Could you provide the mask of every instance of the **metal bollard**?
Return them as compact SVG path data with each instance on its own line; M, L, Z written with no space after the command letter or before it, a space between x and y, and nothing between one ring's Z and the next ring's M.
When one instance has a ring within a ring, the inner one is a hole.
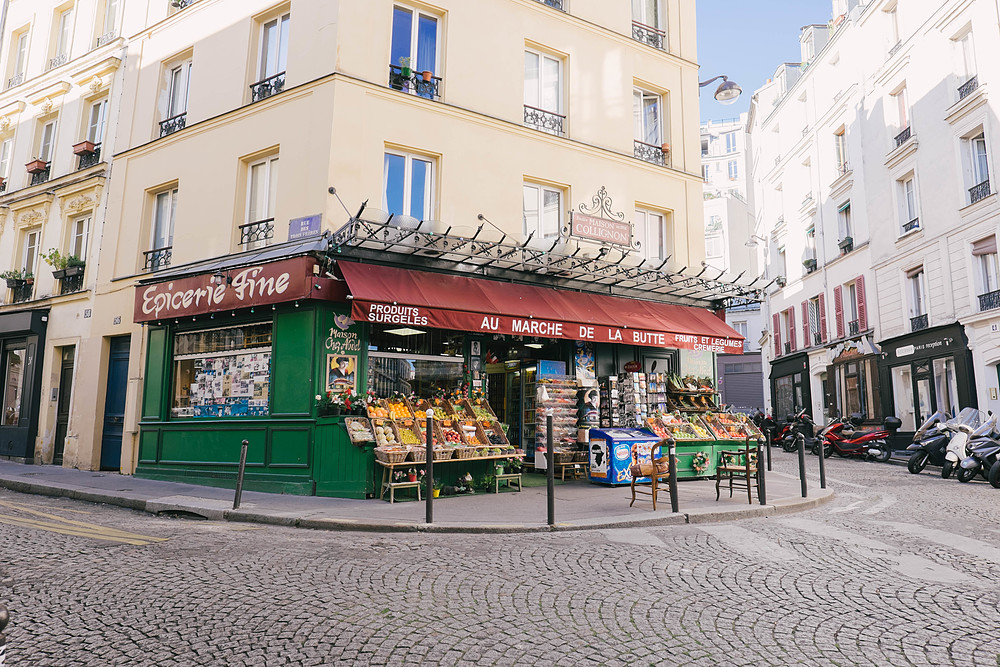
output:
M434 414L433 409L427 409L426 414L426 440L425 444L426 452L425 466L426 464L425 503L425 522L429 524L433 523L433 499L434 477L433 434L433 424Z
M819 454L819 463L820 485L821 489L826 489L825 460L825 449L826 447L824 439L818 438Z
M805 473L805 453L804 449L805 445L805 436L800 432L794 434L798 444L797 448L798 452L799 473L801 486L801 494L803 498L807 497L807 483Z
M767 461L767 471L772 471L772 454L771 450L773 439L773 427L768 427L764 429L767 439L766 453Z
M672 513L679 513L679 505L677 485L676 454L676 444L674 438L668 438L668 479ZM655 470L653 474L657 474Z
M238 470L233 508L234 510L238 509L241 501L242 490L244 479L248 447L248 440L244 439L241 444L241 449L240 460Z
M5 661L6 639L3 631L9 622L10 618L8 609L2 604L0 604L0 667L3 667Z
M759 439L757 441L757 462L756 466L758 479L758 492L760 505L766 505L766 477L764 469L761 463L763 445L763 441Z
M554 466L553 439L553 411L549 407L546 412L547 431L546 442L547 470L547 517L549 526L554 526L555 522L554 476Z

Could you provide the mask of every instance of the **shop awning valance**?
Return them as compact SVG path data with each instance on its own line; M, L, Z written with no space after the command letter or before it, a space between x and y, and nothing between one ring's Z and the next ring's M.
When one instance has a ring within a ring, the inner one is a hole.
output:
M633 299L570 291L352 262L340 261L338 265L353 298L352 317L356 320L417 329L428 328L616 343L654 347L691 349L740 354L743 348L743 337L709 310Z

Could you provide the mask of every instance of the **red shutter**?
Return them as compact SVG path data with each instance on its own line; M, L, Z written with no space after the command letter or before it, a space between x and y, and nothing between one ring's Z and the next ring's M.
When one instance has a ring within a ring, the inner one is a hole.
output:
M825 294L821 292L818 296L819 326L822 344L827 342L827 329L825 305Z
M838 338L843 338L845 334L844 314L843 309L842 290L842 286L839 285L834 288L835 311L836 329Z
M857 307L859 322L859 331L866 331L868 327L865 290L864 279L864 275L860 275L856 280Z
M781 353L780 328L780 314L773 314L773 328L774 350L774 354L775 358L779 357Z
M804 337L803 347L806 348L810 347L811 343L810 336L810 327L808 301L803 301L801 305L801 309L803 321L803 339Z
M794 308L793 306L787 309L788 319L790 351L794 352L797 348L796 341L796 333L794 321Z

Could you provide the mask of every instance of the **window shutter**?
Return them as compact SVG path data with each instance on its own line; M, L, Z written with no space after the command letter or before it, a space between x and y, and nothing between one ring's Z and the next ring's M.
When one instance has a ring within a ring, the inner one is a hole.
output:
M845 334L842 294L842 286L839 285L834 288L835 314L836 330L838 338L843 338Z
M819 329L822 343L827 343L827 329L825 305L825 294L821 292L818 296L818 307L819 313L818 317L819 321Z
M774 350L774 357L777 358L781 352L780 329L780 314L773 314L773 328Z
M972 251L973 256L977 256L997 253L996 235L977 241L973 244Z
M794 321L794 307L790 307L787 311L788 315L789 337L790 349L793 353L797 349L796 340L796 333Z
M803 301L801 304L801 308L803 324L803 347L807 348L811 345L810 336L810 329L808 301Z
M856 279L857 306L859 322L859 331L866 331L868 328L864 276L862 275Z

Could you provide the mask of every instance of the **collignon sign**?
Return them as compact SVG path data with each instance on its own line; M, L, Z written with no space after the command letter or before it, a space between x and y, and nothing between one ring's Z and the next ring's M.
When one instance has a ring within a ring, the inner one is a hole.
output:
M571 235L580 238L584 238L601 242L625 246L631 246L631 238L632 228L630 223L611 220L581 213L573 212L571 223Z

